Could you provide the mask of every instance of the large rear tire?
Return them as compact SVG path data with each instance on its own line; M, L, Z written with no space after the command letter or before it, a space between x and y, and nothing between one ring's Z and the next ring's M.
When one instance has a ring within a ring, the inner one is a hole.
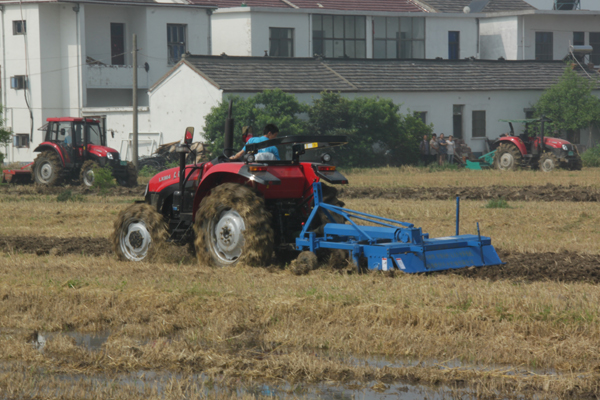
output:
M196 233L195 248L199 263L220 266L229 266L241 262L256 266L261 266L270 262L273 251L274 234L271 225L271 215L266 210L263 199L253 192L250 188L234 183L224 183L214 188L209 196L203 199L196 214L194 228Z
M540 157L538 164L539 169L544 172L550 172L552 171L559 166L559 162L557 158L553 153L549 152L544 152Z
M94 183L95 176L94 175L94 170L99 168L99 165L95 161L89 160L85 161L81 168L80 173L80 181L81 185L88 187L92 187Z
M132 187L136 187L138 184L137 180L138 178L138 174L137 170L135 166L132 162L127 162L127 173L126 178L123 182L119 182L123 185L121 186Z
M111 236L111 240L115 254L122 260L138 261L151 260L155 256L167 237L167 233L163 216L156 211L153 207L147 204L134 204L121 211L117 219L114 224L114 230Z
M40 185L53 186L61 185L63 166L58 154L52 151L44 151L38 155L34 161L34 164L32 169L35 183Z
M518 148L514 145L510 143L501 143L498 147L494 156L494 165L495 169L506 171L511 170L515 170L519 168L522 160L522 155Z

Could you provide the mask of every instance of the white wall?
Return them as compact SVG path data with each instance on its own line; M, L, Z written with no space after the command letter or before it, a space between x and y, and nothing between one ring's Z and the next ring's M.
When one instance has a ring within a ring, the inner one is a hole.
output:
M520 31L519 17L513 16L505 17L480 20L480 59L486 59L495 60L501 57L508 60L512 60L523 59L519 54L521 36Z
M530 4L534 7L540 10L552 10L556 0L524 0ZM597 0L580 0L581 10L600 10L600 2Z
M244 56L252 56L252 41L251 18L249 12L231 13L225 13L216 11L212 16L212 55L218 55L224 52L229 55Z
M535 59L535 32L553 32L553 59L558 60L563 59L568 53L568 48L569 44L573 39L573 31L586 32L586 44L589 44L589 32L600 32L600 15L531 15L522 17L524 19L525 41L525 59Z
M448 31L460 31L460 43L459 48L460 52L459 59L471 57L477 57L477 24L475 18L439 18L431 17L426 19L426 58L431 59L438 57L448 60Z

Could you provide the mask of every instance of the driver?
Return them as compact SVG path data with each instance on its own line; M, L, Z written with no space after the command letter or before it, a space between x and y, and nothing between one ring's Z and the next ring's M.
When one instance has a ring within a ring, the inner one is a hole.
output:
M269 124L265 126L263 136L259 137L253 137L248 140L246 144L253 144L262 142L276 138L280 130L273 124ZM275 146L270 146L258 150L258 153L272 153L276 160L280 160L279 152ZM244 146L242 150L233 156L230 157L230 160L236 160L241 158L245 154L246 150L246 146Z

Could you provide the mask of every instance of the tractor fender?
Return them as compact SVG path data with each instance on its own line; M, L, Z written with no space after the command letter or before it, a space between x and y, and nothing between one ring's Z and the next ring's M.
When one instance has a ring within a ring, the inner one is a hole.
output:
M521 139L517 137L511 136L506 136L498 139L496 143L498 145L509 142L516 146L522 155L526 155L527 154L527 150L525 145Z
M44 142L34 149L34 152L40 152L48 150L52 150L52 151L56 152L61 160L63 168L65 165L65 161L62 153L60 150L59 146L54 143L48 142Z
M193 207L193 216L195 221L195 215L199 207L201 202L211 191L215 187L223 183L233 182L243 185L248 182L248 178L230 170L212 171L218 166L213 166L208 174L206 174L197 188L195 193Z

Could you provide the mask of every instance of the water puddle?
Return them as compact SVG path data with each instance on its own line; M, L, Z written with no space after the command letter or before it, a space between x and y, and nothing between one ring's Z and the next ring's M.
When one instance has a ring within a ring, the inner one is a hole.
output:
M81 333L76 331L58 332L41 332L43 333L35 332L32 336L32 345L38 350L43 351L48 341L56 337L61 335L70 337L74 339L77 346L81 346L89 351L98 351L107 340L111 333L110 329L104 331L89 333Z

